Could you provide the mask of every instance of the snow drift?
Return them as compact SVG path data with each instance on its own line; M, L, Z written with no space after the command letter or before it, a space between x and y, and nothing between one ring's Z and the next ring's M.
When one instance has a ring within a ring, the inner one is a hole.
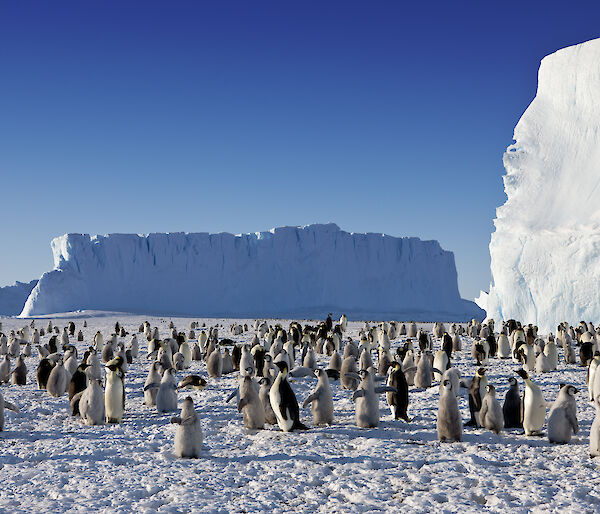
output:
M504 185L508 199L504 205L498 208L490 244L492 283L489 294L483 293L476 302L486 309L488 317L499 319L516 319L537 324L543 332L555 330L557 324L564 320L572 323L581 320L600 321L600 204L596 201L600 195L600 38L585 43L563 49L544 58L539 69L537 94L519 121L514 132L515 143L508 147L503 159L505 168Z
M0 287L0 315L9 316L18 315L22 310L25 303L31 292L38 282L36 279L28 283L27 283L17 281L13 286Z
M460 299L453 253L443 250L437 241L422 241L417 238L398 238L380 234L356 234L343 231L335 224L317 224L303 227L284 227L265 232L239 235L198 233L170 233L143 235L119 234L92 236L85 234L69 234L53 239L52 246L55 268L43 275L22 309L22 317L85 309L129 312L213 316L258 316L321 317L330 312L345 312L353 318L380 318L465 320L484 315L474 303Z

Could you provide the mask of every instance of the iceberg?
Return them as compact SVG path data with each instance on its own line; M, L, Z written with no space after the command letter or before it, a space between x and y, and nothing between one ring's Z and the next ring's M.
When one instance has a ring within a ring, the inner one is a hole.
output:
M425 241L412 237L399 238L375 233L359 234L342 231L336 224L315 224L302 227L283 227L264 232L237 235L197 233L112 234L108 235L68 234L55 238L51 243L55 269L43 274L24 305L21 318L83 309L151 314L215 317L280 317L321 318L329 312L344 312L351 318L366 319L467 320L474 317L482 319L484 313L475 304L460 297L453 253L442 249L437 241Z
M499 320L516 319L537 325L542 333L554 331L559 322L600 321L600 205L595 200L600 197L600 38L560 50L544 58L539 69L537 94L514 129L514 143L508 147L503 158L506 174L503 178L507 201L496 211L495 230L491 237L490 248L492 281L489 293L482 293L476 302L486 310L488 318Z
M38 280L32 280L31 282L25 283L17 281L15 285L3 287L0 287L0 315L5 316L16 316L21 312L25 303L31 292L37 284Z

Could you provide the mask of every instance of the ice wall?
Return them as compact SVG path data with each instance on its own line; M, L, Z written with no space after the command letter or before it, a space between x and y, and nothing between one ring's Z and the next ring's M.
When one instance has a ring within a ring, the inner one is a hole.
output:
M92 236L85 234L68 234L52 240L55 269L44 274L28 299L22 313L23 317L83 309L92 309L157 314L184 314L200 316L259 316L324 317L329 312L345 312L353 318L383 318L464 320L484 315L474 303L460 299L453 253L442 249L437 241L422 241L417 238L398 238L380 234L356 234L343 231L335 224L319 224L302 227L284 227L265 232L239 235L198 233L170 233L143 235L119 234Z
M21 312L26 301L38 281L34 280L28 283L23 283L18 281L12 286L0 287L0 315L9 316L13 316L17 315Z
M504 185L508 199L504 205L498 208L490 244L492 284L488 295L482 294L476 302L486 309L488 317L499 319L516 319L537 324L543 332L554 331L560 321L577 322L582 319L595 322L600 322L600 179L600 38L560 50L544 58L539 69L537 94L519 121L514 132L515 143L508 147L503 159L505 168Z

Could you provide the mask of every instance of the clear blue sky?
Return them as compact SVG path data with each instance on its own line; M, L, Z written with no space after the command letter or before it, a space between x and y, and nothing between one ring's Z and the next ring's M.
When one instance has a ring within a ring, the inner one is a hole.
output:
M229 2L22 2L3 2L0 9L0 162L2 205L0 228L0 285L36 278L52 266L49 242L55 236L68 232L90 233L179 231L248 232L279 226L333 221L348 231L368 231L435 239L455 253L462 296L470 299L490 284L488 244L496 208L504 202L502 155L512 138L513 128L534 95L540 58L560 48L600 36L600 2L418 2Z

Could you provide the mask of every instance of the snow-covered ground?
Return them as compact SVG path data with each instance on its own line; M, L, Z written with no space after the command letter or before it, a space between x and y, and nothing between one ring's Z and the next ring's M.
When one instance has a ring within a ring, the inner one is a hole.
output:
M569 445L552 445L543 437L526 437L515 429L496 435L482 429L465 428L463 443L439 444L436 431L438 385L422 391L411 387L409 415L415 417L410 424L393 420L381 394L381 423L378 429L357 429L351 393L334 381L335 425L284 434L275 426L259 431L247 431L233 401L227 405L224 400L234 386L234 375L209 380L206 390L191 393L202 421L204 449L201 459L190 460L177 459L172 452L175 427L168 422L172 414L160 414L143 404L143 387L148 367L144 336L138 338L143 350L126 375L126 415L121 425L87 426L69 415L67 396L54 398L36 388L35 377L38 355L27 358L28 386L2 385L1 393L21 408L20 415L6 410L6 428L0 435L0 512L83 511L130 512L256 512L465 512L478 510L523 512L564 510L587 512L600 510L599 463L588 456L588 437L595 410L588 401L584 368L563 364L562 355L558 371L532 377L542 388L547 402L555 399L561 382L572 383L581 389L577 399L580 432ZM87 317L86 313L55 320L60 328L73 318L79 331L85 318L84 343L74 343L82 351L90 344L97 329L108 336L118 319L133 334L145 318L165 336L170 318L117 315ZM497 386L499 399L504 397L508 378L518 366L510 361L493 360L487 368L490 382ZM465 337L463 351L456 353L453 362L467 376L472 376L476 368L470 357L471 340ZM241 342L250 340L254 331L231 337L228 328L233 320L197 319L200 323L225 325L218 334ZM303 377L291 383L301 403L317 380ZM4 333L22 327L28 320L2 319ZM178 379L192 372L205 375L205 363L193 362L191 369L178 373ZM191 318L172 318L178 329L187 331ZM350 323L348 335L356 339L363 323ZM464 421L468 419L466 389L460 401ZM302 411L302 421L312 426L309 408ZM47 321L37 321L36 327L45 327ZM189 393L179 393L180 404ZM320 356L322 366L329 360Z

